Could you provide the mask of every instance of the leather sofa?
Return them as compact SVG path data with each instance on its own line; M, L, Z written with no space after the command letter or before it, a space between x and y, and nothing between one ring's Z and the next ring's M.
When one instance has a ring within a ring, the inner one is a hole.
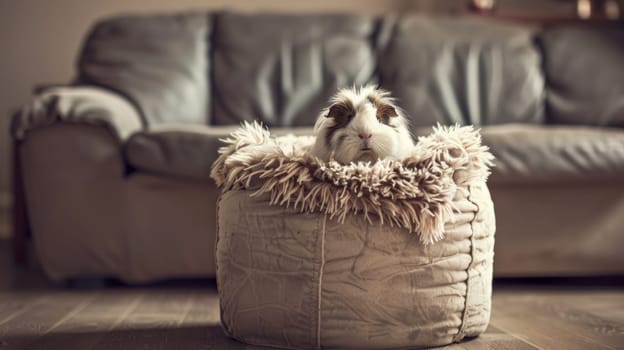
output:
M115 277L130 283L172 278L214 276L215 208L218 192L208 173L220 143L241 121L259 119L277 133L309 134L317 114L337 88L374 82L391 91L410 117L414 135L428 134L434 124L473 124L481 128L484 141L498 158L489 183L497 214L495 276L575 276L621 274L624 270L624 141L624 30L620 24L566 24L538 26L474 18L404 16L243 14L222 12L118 17L102 20L93 27L77 60L76 78L71 84L44 89L15 115L12 127L18 163L18 203L23 203L37 257L48 277L57 280L85 277Z

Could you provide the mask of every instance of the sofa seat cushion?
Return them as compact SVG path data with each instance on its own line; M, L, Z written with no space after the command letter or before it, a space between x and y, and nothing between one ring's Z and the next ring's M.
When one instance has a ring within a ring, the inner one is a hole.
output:
M502 184L550 184L603 183L609 181L620 181L624 173L624 130L612 128L545 126L511 124L486 127L482 130L483 142L489 146L496 159L496 166L490 179L491 183Z
M614 181L624 176L624 130L612 128L578 127L568 126L562 127L514 124L483 127L482 131L483 143L489 146L496 159L491 179L491 183L512 185L529 184L548 184L601 183L607 181ZM209 180L211 165L218 157L217 149L223 145L220 139L228 137L239 126L227 126L211 127L199 126L171 126L154 128L134 134L128 141L125 148L126 158L130 166L139 171L167 176L196 180ZM298 135L312 135L312 128L271 128L272 133L279 135L291 133ZM423 127L415 129L414 136L426 135L432 129Z
M219 147L223 145L220 139L227 138L239 126L223 126L211 127L200 125L190 126L180 125L159 126L134 134L127 142L125 148L125 156L129 165L136 170L149 173L194 180L209 180L212 163L217 159ZM272 128L273 132L278 135L292 133L296 135L312 135L312 128Z

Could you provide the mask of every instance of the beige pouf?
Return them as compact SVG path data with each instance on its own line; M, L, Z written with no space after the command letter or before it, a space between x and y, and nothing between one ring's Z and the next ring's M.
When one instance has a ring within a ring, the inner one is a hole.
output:
M223 327L231 337L250 344L296 349L345 348L398 349L444 345L481 334L486 329L490 316L493 254L495 225L493 205L486 184L492 157L473 128L436 128L429 137L420 138L411 157L401 162L391 161L345 166L334 163L321 163L305 153L313 139L305 137L272 138L267 131L254 124L248 124L232 135L213 168L212 176L223 191L218 207L217 275Z

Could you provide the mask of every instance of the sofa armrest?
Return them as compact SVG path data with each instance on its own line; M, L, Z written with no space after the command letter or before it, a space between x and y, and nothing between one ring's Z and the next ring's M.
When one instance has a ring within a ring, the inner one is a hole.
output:
M24 223L24 232L31 231L37 257L47 275L53 279L81 276L86 272L104 276L111 275L111 266L130 266L125 244L128 231L124 217L126 196L127 166L123 156L123 144L130 135L144 128L139 114L132 104L116 93L96 87L58 87L47 89L38 94L13 117L12 131L15 141L15 167L16 204L21 206L20 222Z
M117 140L122 141L129 137L132 133L142 129L144 125L138 110L125 98L111 91L96 87L79 86L73 87L72 86L50 88L36 95L30 103L26 105L14 115L11 129L15 140L23 140L30 130L59 123L82 124L101 126L109 130Z

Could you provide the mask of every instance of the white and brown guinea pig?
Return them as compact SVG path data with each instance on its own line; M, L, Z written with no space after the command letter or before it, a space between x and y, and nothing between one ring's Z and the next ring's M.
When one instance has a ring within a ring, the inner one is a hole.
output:
M407 157L414 144L408 128L408 123L402 112L394 103L394 99L390 97L388 92L371 85L367 85L358 89L341 89L332 97L330 106L322 111L314 127L314 132L316 139L311 151L315 156L324 161L334 160L342 164L361 161L375 161L379 159L401 159Z

